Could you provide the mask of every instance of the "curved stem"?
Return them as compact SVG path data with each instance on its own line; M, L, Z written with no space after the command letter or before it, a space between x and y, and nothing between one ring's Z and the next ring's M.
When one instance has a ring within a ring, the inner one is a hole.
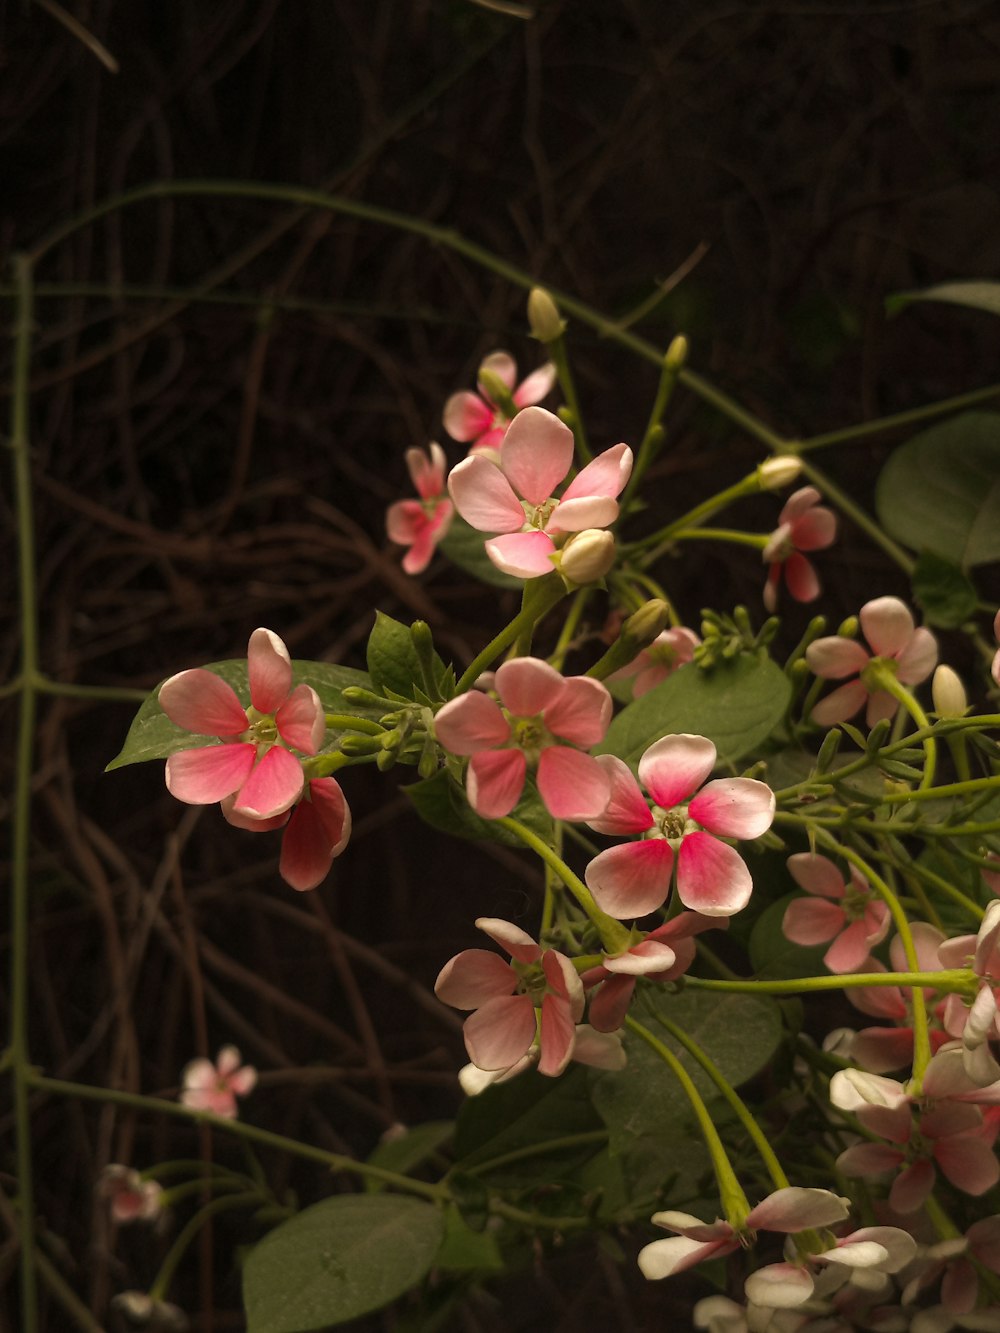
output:
M462 675L456 685L456 695L465 692L472 687L480 674L490 666L492 662L527 630L531 630L543 616L565 596L566 589L557 574L545 576L525 589L522 608L518 614L477 656Z
M929 720L912 693L900 683L893 670L876 662L865 668L865 674L869 674L877 683L879 688L892 695L908 711L918 729L930 729ZM917 793L909 793L911 798L920 794L928 795L933 794L928 789L932 787L936 770L937 748L935 735L931 734L924 739L925 765Z
M150 1298L158 1302L164 1299L177 1267L191 1243L203 1226L214 1216L225 1211L267 1201L267 1197L258 1190L234 1195L228 1195L216 1199L206 1205L193 1215L178 1234L163 1261L149 1291Z
M786 995L806 993L813 991L836 991L852 988L864 988L886 986L935 989L943 993L961 993L974 996L977 980L974 974L967 968L928 972L918 971L836 974L776 980L730 979L709 979L685 976L684 987L699 990L757 994Z

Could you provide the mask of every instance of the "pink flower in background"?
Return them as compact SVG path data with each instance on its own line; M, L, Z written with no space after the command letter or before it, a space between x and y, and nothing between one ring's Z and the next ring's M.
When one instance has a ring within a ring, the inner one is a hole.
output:
M521 411L511 424L500 448L499 468L482 456L470 456L452 470L447 485L458 512L471 526L483 532L501 534L484 544L489 558L501 571L520 578L534 578L553 571L554 536L609 526L619 516L617 498L631 474L632 450L622 443L602 453L581 470L558 499L552 494L572 467L575 445L572 431L553 414L534 406Z
M246 711L231 686L214 673L202 668L183 671L164 682L159 691L160 706L173 723L194 734L219 737L224 743L179 751L166 760L166 785L176 798L191 804L209 804L235 795L234 811L258 819L269 819L289 809L302 793L304 780L301 762L289 749L312 755L318 751L325 732L325 713L316 692L305 683L292 688L292 665L284 642L271 631L260 627L252 633L247 651L251 708Z
M810 602L818 597L821 589L818 577L812 564L801 552L828 548L836 538L837 522L835 513L818 503L822 497L816 488L808 486L795 491L786 502L779 515L779 526L771 535L763 552L763 560L770 566L763 596L766 609L773 613L776 608L778 589L783 572L790 595L799 602Z
M196 1110L209 1111L223 1118L237 1118L236 1098L246 1096L255 1087L258 1077L257 1070L250 1065L241 1066L241 1054L235 1046L227 1045L220 1049L215 1063L205 1058L199 1058L187 1063L182 1076L183 1087L180 1099L182 1104Z
M686 627L677 627L663 631L630 663L612 674L611 679L626 679L634 677L633 698L640 698L683 666L693 661L695 648L701 643L699 636Z
M529 765L537 770L538 791L549 812L557 819L578 820L592 817L604 810L609 794L608 780L596 758L581 752L602 740L610 721L612 704L605 686L589 677L565 677L540 659L527 657L508 660L495 672L495 687L501 703L478 691L468 691L443 706L435 717L435 732L440 743L453 754L470 757L467 775L467 793L474 810L484 818L499 818L509 813L520 799Z
M264 820L250 818L235 810L235 797L224 798L221 811L229 823L252 832L263 832L285 827L278 872L293 889L304 891L317 887L328 874L333 861L344 849L349 839L352 825L351 813L339 783L332 776L306 781L301 797L292 810Z
M788 858L787 867L797 884L813 897L795 900L787 906L783 919L782 930L788 940L807 947L833 940L823 959L830 971L839 973L859 971L873 947L884 939L889 930L890 918L887 905L875 896L864 877L853 867L850 872L851 882L848 886L834 863L821 854L799 853Z
M405 457L412 481L420 498L398 501L389 507L386 517L387 534L392 541L410 548L403 558L402 567L408 574L417 574L424 570L430 562L434 549L447 533L453 516L453 503L445 496L446 458L441 445L431 442L428 455L418 448L407 449Z
M491 398L488 390L480 382L478 394L463 390L450 396L445 405L443 419L446 432L457 441L471 444L470 453L483 453L495 456L510 424L510 418ZM488 355L480 365L480 375L484 370L498 377L510 391L515 407L522 409L539 403L549 394L555 382L556 372L553 363L545 363L517 386L516 362L506 351L497 351Z
M638 833L642 837L601 852L586 868L586 881L601 909L619 919L643 916L663 905L669 893L676 860L677 890L682 903L691 910L712 917L730 916L747 904L752 890L751 874L741 856L720 838L752 839L761 836L773 823L775 795L763 782L744 778L719 779L705 783L716 763L716 746L705 737L682 734L666 736L647 749L639 761L639 778L655 803L651 810L627 764L611 755L597 757L611 784L611 799L603 815L586 820L596 832L620 836Z
M806 648L806 660L817 677L839 680L849 676L858 676L837 688L812 708L812 721L822 726L832 726L853 716L867 701L866 720L869 727L896 714L898 703L891 693L867 686L863 677L866 668L876 659L892 667L900 683L909 686L921 682L931 674L937 661L937 642L929 630L915 627L910 611L898 598L887 596L868 601L859 613L862 631L873 651L871 655L856 641L838 636L823 637Z
M539 1072L553 1077L563 1072L573 1053L577 1026L584 1009L584 988L570 960L554 950L546 950L514 924L495 918L478 918L475 924L511 954L511 964L487 950L469 949L450 959L438 976L434 990L440 1000L456 1008L475 1011L464 1023L464 1038L471 1061L480 1071L517 1071L539 1037ZM540 1008L540 1027L536 1017L536 1008Z
M139 1173L120 1164L109 1164L104 1170L100 1179L99 1192L108 1202L112 1220L119 1224L156 1220L162 1214L162 1187L154 1180L144 1180Z
M999 648L992 660L991 669L991 673L995 682L1000 685L1000 650ZM995 639L1000 643L1000 610L998 610L995 617L993 626Z

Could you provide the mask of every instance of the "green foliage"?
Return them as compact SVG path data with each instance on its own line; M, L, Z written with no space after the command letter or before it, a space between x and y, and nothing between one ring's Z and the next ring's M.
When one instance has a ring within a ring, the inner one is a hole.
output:
M432 1266L445 1232L441 1211L426 1202L399 1195L339 1195L307 1209L266 1236L252 1251L244 1266L243 1289L249 1333L304 1333L341 1324L383 1307L417 1284Z
M927 622L933 626L943 628L958 628L975 613L979 601L976 587L960 568L931 551L925 550L920 555L912 575L912 586L915 599L924 611Z
M519 590L524 586L523 581L504 573L495 566L485 552L485 535L467 523L456 513L453 517L448 533L439 545L439 549L458 567L473 575L482 582L501 588Z
M417 1168L423 1165L451 1140L454 1130L454 1121L429 1121L412 1127L399 1137L380 1143L369 1156L368 1164L404 1175L410 1174ZM365 1182L367 1192L376 1193L385 1189L384 1183L368 1177Z
M787 906L803 894L788 894L768 906L755 922L749 941L749 954L755 977L759 979L776 980L808 976L821 976L829 973L822 959L829 944L807 947L788 941L782 930L782 923Z
M373 686L377 690L389 690L391 694L407 700L420 699L430 696L448 699L454 690L454 675L435 652L431 656L432 681L426 682L410 627L376 610L376 620L367 644L367 664ZM428 684L433 690L425 689Z
M960 281L936 285L927 289L895 293L886 298L886 313L893 316L913 303L928 301L956 304L1000 315L1000 283L984 281Z

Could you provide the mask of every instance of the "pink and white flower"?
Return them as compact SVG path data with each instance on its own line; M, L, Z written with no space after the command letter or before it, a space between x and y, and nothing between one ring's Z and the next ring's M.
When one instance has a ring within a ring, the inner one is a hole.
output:
M164 682L159 691L159 703L165 714L177 725L194 734L221 738L222 744L177 751L166 760L166 786L179 800L193 804L209 804L235 795L234 810L255 819L268 819L287 811L302 794L304 779L301 761L291 751L312 755L318 751L325 732L325 713L316 692L305 683L292 687L292 666L285 643L271 631L260 627L252 633L247 650L251 707L245 710L232 687L213 672L201 668L183 671Z
M386 517L387 534L392 541L410 548L402 559L402 568L409 574L421 573L429 564L436 546L446 535L453 517L454 506L444 493L447 464L444 452L439 444L431 442L428 455L418 448L407 449L405 457L411 479L420 498L402 500L390 505Z
M457 441L471 444L470 453L482 453L494 459L512 418L492 398L488 389L480 381L478 394L467 391L460 391L450 396L446 402L443 415L444 426L448 434ZM480 366L480 375L485 371L498 377L510 392L515 408L522 409L540 403L552 390L556 377L555 366L550 362L544 364L518 385L515 360L506 351L496 351L486 356Z
M916 628L910 611L897 597L885 596L866 603L859 613L861 628L874 653L870 654L857 641L838 636L821 638L810 644L806 651L807 664L818 677L837 680L857 676L836 688L813 708L811 715L813 721L822 726L832 726L853 716L867 701L866 720L869 727L896 714L898 702L892 694L865 680L867 669L874 664L890 669L902 685L918 684L930 675L937 661L937 642L927 628Z
M126 1224L139 1221L152 1221L158 1219L163 1211L162 1188L156 1181L143 1178L137 1171L120 1164L108 1164L102 1174L99 1187L100 1195L108 1200L110 1214L113 1221L119 1224Z
M796 1254L790 1261L766 1265L746 1278L744 1289L750 1303L772 1309L797 1309L812 1298L818 1285L811 1269L823 1275L826 1295L855 1278L860 1281L862 1274L896 1273L912 1261L917 1253L917 1243L908 1232L896 1227L874 1226L859 1229L838 1238L827 1249L802 1255Z
M571 1061L607 1071L619 1071L626 1066L626 1057L620 1034L600 1031L588 1024L576 1024ZM497 1070L483 1070L473 1063L466 1064L458 1073L459 1083L466 1095L475 1096L494 1084L505 1082L539 1063L541 1052L537 1035L529 1050L511 1066Z
M252 832L263 832L285 827L278 871L289 886L300 891L314 889L325 879L335 858L343 851L350 837L352 822L351 812L339 783L332 777L307 780L300 798L292 810L264 820L250 818L235 810L235 797L225 798L221 803L223 815L229 823Z
M787 939L805 947L833 940L823 959L832 973L858 972L872 949L884 939L889 930L890 918L887 905L875 896L864 877L852 866L850 887L846 884L835 864L823 855L814 853L797 853L788 858L787 867L797 884L813 897L792 901L784 913L782 929Z
M435 736L453 754L470 757L466 781L471 807L483 818L500 818L511 811L520 799L529 766L535 768L539 795L551 814L557 819L580 820L598 815L607 804L610 790L607 777L596 759L582 752L602 740L610 722L612 705L606 686L588 677L565 677L541 659L526 657L507 660L495 673L494 683L500 702L474 689L444 704L435 718Z
M706 782L716 763L716 746L702 736L679 734L665 737L647 749L638 763L639 778L654 802L651 808L626 763L614 756L597 756L609 780L612 797L603 815L586 820L596 832L618 836L638 834L640 839L607 849L589 863L584 877L600 908L618 919L641 917L661 907L669 893L676 863L677 892L684 906L707 917L728 917L747 905L753 887L750 873L740 854L720 838L753 839L768 831L775 815L775 797L769 786L754 779L728 778Z
M779 525L769 538L763 552L763 560L770 566L763 596L766 609L773 613L776 608L778 591L783 571L789 592L795 600L806 603L815 600L821 591L815 568L802 552L823 549L830 546L836 538L837 522L834 512L819 503L822 497L816 487L806 486L794 492L786 502L779 515Z
M992 660L991 667L991 673L995 682L1000 686L1000 649L999 647ZM993 629L995 639L1000 643L1000 610L997 611L994 621Z
M577 1026L585 1006L583 985L571 961L556 950L545 949L517 926L498 918L477 918L475 925L505 949L512 958L510 964L488 950L470 949L455 956L442 968L434 987L439 999L456 1008L474 1011L464 1024L464 1039L470 1059L479 1070L514 1073L527 1066L537 1036L539 1072L553 1077L562 1073L573 1054Z
M680 668L692 662L695 650L701 642L700 637L687 627L677 627L663 631L626 666L613 673L610 679L626 679L634 677L633 698L640 698Z
M617 499L632 471L632 450L622 443L600 454L578 473L558 499L553 493L572 467L575 445L572 431L555 415L536 406L522 410L511 424L500 447L499 468L480 455L467 458L452 470L447 485L458 512L471 526L483 532L500 534L484 544L489 558L501 571L520 578L533 578L552 572L557 539L565 534L609 527L619 514Z
M215 1063L205 1058L199 1058L187 1063L182 1076L183 1086L180 1099L182 1104L196 1110L207 1111L224 1118L236 1118L238 1111L236 1099L250 1093L257 1083L258 1071L250 1065L241 1065L241 1054L235 1046L227 1045L220 1049Z

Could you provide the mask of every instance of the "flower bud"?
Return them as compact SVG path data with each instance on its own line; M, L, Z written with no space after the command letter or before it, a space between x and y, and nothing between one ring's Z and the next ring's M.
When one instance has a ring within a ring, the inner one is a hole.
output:
M955 671L944 663L936 668L932 681L932 697L935 711L942 718L958 718L965 715L968 705L968 699L961 679Z
M802 465L800 458L790 455L782 455L767 459L758 466L757 473L760 487L764 490L779 490L797 480L801 473Z
M588 529L572 535L558 554L558 566L560 573L574 584L581 585L595 582L604 576L614 565L616 553L615 541L612 532L599 529Z
M622 637L627 637L640 650L652 643L667 626L669 619L669 609L666 602L661 599L651 599L625 620L622 630Z
M677 336L671 341L664 358L664 365L668 370L676 372L683 368L687 360L689 348L688 339L682 334Z
M513 416L517 410L516 406L513 402L510 388L500 377L496 372L487 366L481 365L477 375L478 385L491 402L503 408L508 415Z
M546 345L557 340L563 335L566 325L561 318L557 307L548 292L539 287L534 287L529 294L527 306L528 317L532 336Z

